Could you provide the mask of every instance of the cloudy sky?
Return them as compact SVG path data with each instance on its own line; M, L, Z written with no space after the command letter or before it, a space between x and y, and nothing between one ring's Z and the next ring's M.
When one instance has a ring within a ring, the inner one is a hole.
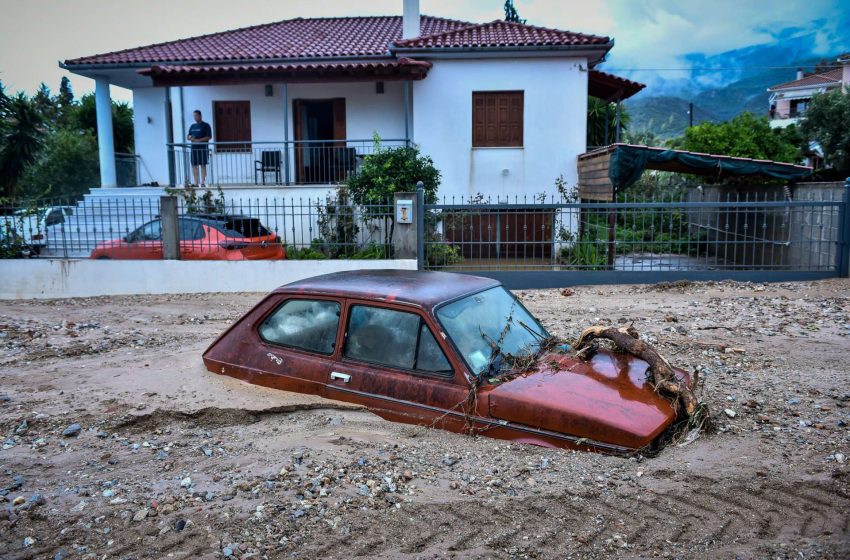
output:
M806 37L814 56L829 56L850 50L850 1L830 0L514 0L519 13L532 24L612 36L617 41L605 69L616 70L647 83L687 78L685 70L697 60L736 49ZM55 90L63 73L56 64L60 60L299 16L401 14L402 0L370 0L364 3L347 0L314 0L310 2L285 0L147 0L134 3L112 0L0 0L4 16L0 21L0 77L8 92L20 90L33 91L42 80ZM420 0L422 13L479 22L502 18L503 0ZM79 95L94 88L92 81L71 75L74 91ZM129 100L129 93L116 89L112 95Z

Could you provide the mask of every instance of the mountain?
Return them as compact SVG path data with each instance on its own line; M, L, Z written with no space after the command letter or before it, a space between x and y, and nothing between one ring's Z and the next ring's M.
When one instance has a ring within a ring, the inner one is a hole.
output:
M728 120L745 111L761 114L767 114L769 95L766 88L795 78L797 66L810 69L825 58L813 55L817 48L814 35L807 34L767 44L755 45L710 56L699 53L685 55L685 61L692 70L690 78L670 80L660 76L628 76L648 83L648 87L638 95L626 101L625 105L631 117L630 128L635 131L650 131L665 139L681 135L688 124L688 103L694 103L694 123ZM836 57L825 57L827 61L834 61Z

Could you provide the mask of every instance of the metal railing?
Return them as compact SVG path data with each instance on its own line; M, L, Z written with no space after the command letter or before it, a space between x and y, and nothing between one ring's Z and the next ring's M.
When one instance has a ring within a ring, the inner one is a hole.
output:
M234 260L268 258L308 259L353 259L391 258L392 204L358 204L338 197L318 198L241 198L225 200L220 194L201 192L178 197L178 217L182 259L221 259ZM62 258L163 259L162 236L162 210L159 195L128 197L88 197L83 200L56 199L6 206L0 209L0 256L7 258Z
M693 194L671 199L642 199L622 194L616 202L571 202L522 198L483 201L447 200L426 207L425 223L433 224L425 241L426 269L473 272L549 272L586 271L619 273L712 272L721 276L731 271L837 273L842 236L841 221L847 205L841 198L792 200L781 195L754 194L725 196L713 201L695 200ZM628 275L619 275L620 281L628 281Z
M173 163L172 184L179 186L201 184L202 176L195 177L195 166L206 166L206 185L275 185L338 184L357 172L365 156L374 153L376 145L374 140L345 139L341 140L320 140L268 142L237 142L181 143L167 144L169 157ZM408 144L405 139L381 139L381 148L404 146Z

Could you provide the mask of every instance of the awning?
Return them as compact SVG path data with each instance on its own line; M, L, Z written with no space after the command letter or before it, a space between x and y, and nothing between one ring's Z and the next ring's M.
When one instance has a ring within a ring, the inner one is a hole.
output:
M673 149L626 144L614 144L609 146L580 155L578 159L579 195L582 199L612 201L615 195L633 185L646 169L724 178L739 176L761 177L787 181L797 181L808 176L813 172L811 167L767 160L758 160L747 158L699 153Z
M351 81L373 81L418 80L423 79L432 66L430 62L415 60L408 58L401 58L396 60L365 62L274 63L266 64L259 63L243 64L211 65L157 65L137 71L140 74L150 76L157 87L166 86L186 86L278 82L285 81L289 83L313 83Z
M608 73L592 69L589 71L588 84L588 95L607 101L624 100L634 95L646 87L645 85L640 83Z

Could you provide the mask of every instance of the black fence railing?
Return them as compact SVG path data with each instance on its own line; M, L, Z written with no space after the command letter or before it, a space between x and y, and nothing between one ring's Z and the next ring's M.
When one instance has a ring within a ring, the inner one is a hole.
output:
M391 258L392 204L360 204L335 198L283 198L225 199L211 194L178 198L178 215L181 258L189 260L318 259L352 258L359 259ZM163 259L163 222L159 196L111 198L93 197L80 201L54 199L33 203L6 206L0 210L0 253L7 258L41 257L52 258Z
M173 173L172 184L179 186L188 185L279 185L306 184L339 184L357 173L365 156L374 153L376 145L374 140L345 139L337 140L286 141L276 142L212 142L205 144L182 143L168 144L169 157L173 160ZM407 145L407 141L402 139L381 139L380 147L395 147Z
M425 208L435 226L425 240L426 268L469 272L506 271L604 271L627 272L702 271L786 271L833 272L837 271L844 201L836 199L791 200L781 196L754 196L727 197L721 200L695 201L684 197L676 199L645 199L621 197L617 203L594 202L565 202L515 198L497 201L443 201Z

